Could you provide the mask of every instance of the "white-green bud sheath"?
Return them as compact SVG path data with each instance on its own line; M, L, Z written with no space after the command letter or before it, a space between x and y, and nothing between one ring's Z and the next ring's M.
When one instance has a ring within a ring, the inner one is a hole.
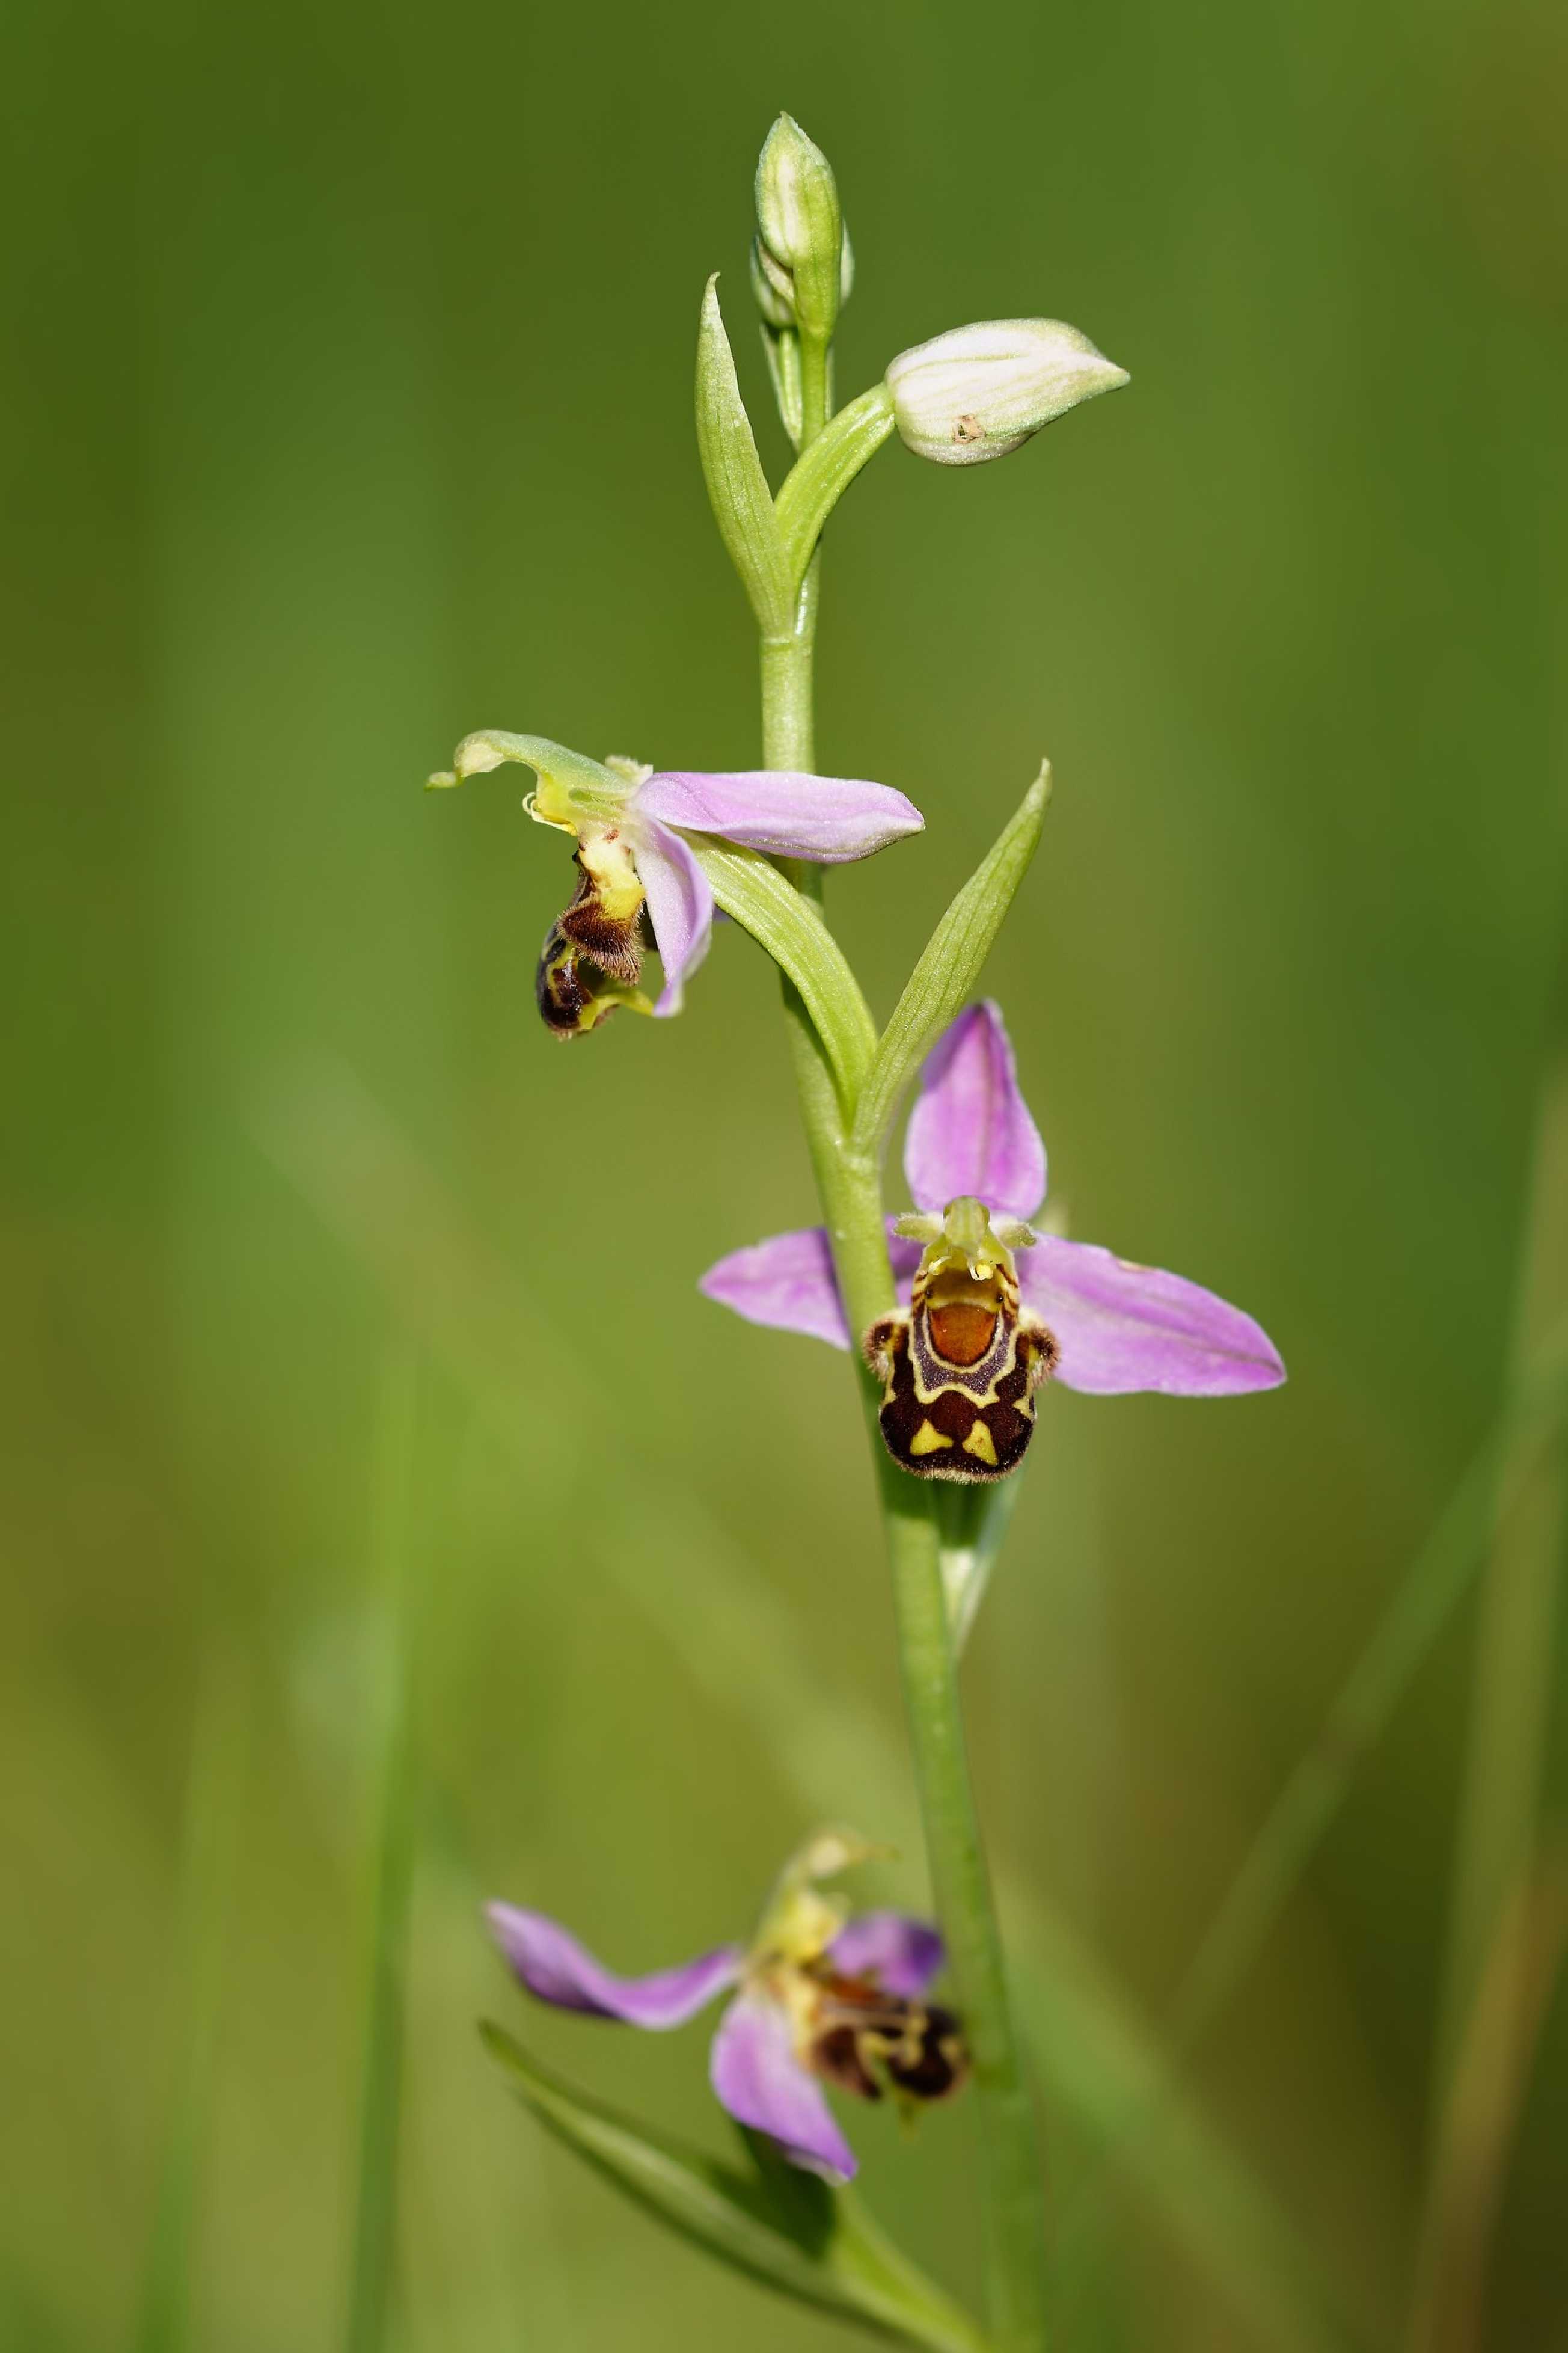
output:
M824 153L786 113L774 122L759 157L755 188L758 233L753 256L753 287L765 320L776 329L794 324L804 333L826 341L831 337L841 303L849 294L852 263L833 171Z
M907 447L921 457L947 465L967 465L1010 454L1047 424L1088 399L1128 383L1128 373L1108 359L1075 327L1047 318L977 322L944 333L899 354L885 373L899 431Z
M763 246L760 237L752 237L750 259L750 275L753 296L765 324L776 332L794 328L795 322L793 277Z

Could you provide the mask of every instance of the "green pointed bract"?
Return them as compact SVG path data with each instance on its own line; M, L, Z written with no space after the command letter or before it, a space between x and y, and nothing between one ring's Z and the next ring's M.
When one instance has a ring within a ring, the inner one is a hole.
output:
M941 1567L952 1643L956 1655L963 1656L1022 1486L1024 1468L1011 1477L993 1482L945 1483L933 1488L933 1505L939 1534Z
M928 2353L982 2353L983 2341L973 2323L874 2229L850 2196L781 2160L760 2136L743 2135L752 2159L746 2169L721 2162L629 2118L568 2085L542 2067L503 2030L486 2022L480 2035L520 2097L546 2129L654 2218L753 2281L886 2340L928 2348Z
M799 336L793 329L774 329L764 319L761 330L763 345L781 422L794 448L800 449L804 429L804 399Z
M782 485L776 503L776 517L791 586L798 586L814 554L820 533L840 497L874 454L886 443L895 430L891 397L885 385L877 385L840 410L805 451Z
M716 275L708 281L700 321L696 388L696 409L699 448L711 506L723 543L745 587L763 633L782 636L790 628L793 597L774 506L737 381L734 362L719 304Z
M969 1001L994 942L1037 846L1051 787L1050 763L1045 762L1011 820L941 919L902 993L880 1040L858 1099L850 1148L858 1154L874 1160L902 1092L932 1043Z
M795 328L793 292L787 274L763 246L760 237L753 237L750 255L750 274L753 296L765 326L778 332Z
M842 1112L847 1120L874 1055L876 1030L858 982L816 905L796 890L765 856L707 834L690 834L687 838L712 888L717 904L759 943L798 989L826 1055Z

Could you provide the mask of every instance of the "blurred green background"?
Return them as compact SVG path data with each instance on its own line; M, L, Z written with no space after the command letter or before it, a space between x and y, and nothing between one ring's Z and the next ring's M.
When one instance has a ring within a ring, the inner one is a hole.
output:
M744 263L756 148L787 106L837 166L861 274L839 338L846 396L899 348L970 317L1048 311L1131 371L1014 464L940 472L894 444L836 522L827 560L819 705L826 766L910 792L928 814L915 843L834 881L835 917L879 1009L1046 751L1058 789L989 986L1004 1002L1074 1232L1177 1268L1254 1311L1291 1368L1285 1390L1226 1407L1057 1396L966 1673L978 1771L1045 2075L1064 2353L1568 2348L1568 2013L1552 2005L1567 1757L1549 1610L1562 1563L1549 1492L1480 1608L1488 1490L1446 1555L1457 1603L1358 1754L1324 1720L1491 1430L1521 1335L1563 1306L1568 1152L1551 1144L1554 981L1564 908L1560 655L1567 41L1545 0L1108 0L1094 10L804 0L793 11L22 1L7 15L4 464L9 1051L5 1570L0 1583L0 2343L34 2353L345 2344L377 1868L411 1888L390 2344L574 2352L823 2343L828 2326L702 2265L543 2143L484 2062L473 2021L498 2015L597 2092L716 2146L703 2037L634 2038L526 2010L482 1939L485 1893L569 1917L615 1963L647 1968L742 1932L780 1856L825 1813L900 1847L883 1896L924 1894L862 1439L842 1363L707 1305L693 1280L721 1251L810 1216L774 988L739 934L720 938L687 1013L553 1047L531 1001L532 962L568 881L511 779L427 798L424 775L492 723L670 765L745 765L758 757L749 619L709 518L689 410L705 275L716 267L765 454L783 456L753 341ZM1161 2051L1224 1894L1303 1757L1346 1782L1162 2101ZM970 2116L853 2117L871 2199L961 2291L974 2285ZM1411 2319L1445 2048L1469 2056L1448 2234L1468 2293ZM376 1864L389 1774L409 1784L414 1851ZM1475 1661L1495 1694L1467 1763ZM1524 1920L1510 2002L1499 1916Z

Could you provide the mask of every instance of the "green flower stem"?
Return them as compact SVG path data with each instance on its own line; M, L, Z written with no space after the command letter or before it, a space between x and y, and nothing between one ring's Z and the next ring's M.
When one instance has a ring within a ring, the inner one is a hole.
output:
M1044 2249L1039 2158L1032 2097L1015 2031L994 1905L970 1778L932 1497L888 1456L877 1426L875 1384L866 1370L860 1377L892 1570L900 1660L931 1881L973 2063L985 2182L990 2318L996 2353L1039 2353L1044 2342ZM784 1001L805 1126L850 1329L860 1333L895 1303L877 1158L851 1151L832 1068L796 989L785 979ZM792 635L763 639L761 654L764 765L808 773L815 768L812 676L818 557L807 572ZM805 416L804 448L822 424L826 364L817 371L809 342L803 346Z
M1032 2094L1014 2028L998 1927L970 1776L935 1518L922 1490L888 1457L874 1431L879 1456L883 1512L893 1573L901 1667L931 1873L973 2067L974 2094L980 2105L991 2329L998 2353L1039 2353L1045 2340L1043 2218L1039 2157Z
M803 452L817 437L826 425L830 405L831 355L827 340L803 330L800 335L802 401L802 428L800 447Z
M810 774L815 768L813 664L817 597L816 564L813 564L802 586L794 627L785 636L763 636L760 645L764 758L771 767Z

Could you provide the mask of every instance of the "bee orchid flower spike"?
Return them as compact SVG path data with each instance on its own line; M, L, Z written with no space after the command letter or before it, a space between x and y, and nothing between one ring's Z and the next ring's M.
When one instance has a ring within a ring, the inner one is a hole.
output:
M452 770L430 776L431 788L447 788L513 760L535 770L539 782L523 805L537 821L576 837L579 879L574 898L546 935L538 967L535 994L546 1028L569 1039L590 1031L620 1005L666 1017L681 1010L684 983L709 952L715 904L712 889L689 836L711 836L768 854L827 864L856 861L924 827L921 813L902 795L879 784L781 771L658 772L628 761L596 762L544 738L480 730L458 744ZM653 1003L637 987L648 936L663 964L664 989Z
M722 1991L735 1989L711 2044L710 2076L716 2097L739 2123L771 2137L792 2163L843 2183L854 2176L858 2163L823 2094L824 2084L870 2101L890 2094L910 2105L943 2096L959 2087L967 2065L957 2021L924 1997L944 1961L942 1936L928 1924L888 1910L852 1915L847 1900L823 1894L816 1883L871 1857L875 1851L849 1832L820 1832L785 1865L751 1946L729 1945L650 1976L626 1978L608 1971L560 1924L540 1913L502 1904L488 1907L492 1935L515 1974L532 1995L559 2008L658 2031L683 2025Z
M722 1995L710 2071L717 2098L744 2129L742 2170L576 2094L494 2028L487 2036L532 2112L594 2166L711 2255L803 2302L924 2353L1034 2353L1053 2340L1035 2104L962 1736L961 1647L1000 1545L1047 1382L1096 1394L1235 1395L1283 1381L1281 1358L1253 1318L1185 1279L1035 1228L1047 1169L998 1008L968 1001L1040 838L1050 774L1042 771L939 920L881 1031L803 862L858 860L923 826L919 810L880 784L812 776L814 649L831 520L850 482L894 436L936 465L967 467L1011 453L1054 418L1128 380L1078 329L1044 318L972 322L900 353L874 384L838 405L834 341L852 269L834 168L791 116L770 130L756 173L752 276L778 413L797 457L775 483L760 456L711 275L698 320L694 412L701 473L721 544L756 617L762 757L785 766L711 775L595 761L541 737L488 731L468 736L437 786L518 762L533 771L528 813L571 839L575 886L542 946L536 993L546 1027L565 1039L595 1030L616 1007L670 1016L722 910L779 968L804 1133L825 1222L733 1252L701 1278L703 1292L748 1319L862 1351L861 1394L878 1407L877 1479L924 1841L943 1934L889 1911L859 1915L822 1885L868 1853L847 1832L824 1831L787 1865L753 1936L647 1977L620 1978L542 1912L492 1905L492 1934L526 1989L557 2009L655 2031L677 2027ZM984 2324L957 2309L840 2194L791 2167L844 2184L857 2168L831 2096L920 2105L971 2077L987 2309ZM881 1166L890 1121L920 1070L905 1145L906 1214L887 1216ZM951 1969L952 2010L928 1999L940 1968ZM662 964L662 988L642 993L648 949Z
M873 1324L863 1344L884 1388L881 1431L894 1458L918 1475L969 1482L1000 1478L1020 1462L1034 1430L1034 1391L1047 1376L1092 1395L1152 1391L1195 1397L1233 1395L1278 1386L1286 1371L1271 1342L1252 1317L1184 1278L1120 1258L1105 1248L1029 1230L1047 1191L1044 1145L1017 1084L1013 1052L998 1008L984 1001L962 1012L928 1057L906 1136L905 1175L919 1214L889 1222L890 1251L903 1308ZM779 1235L720 1261L700 1281L705 1294L755 1323L805 1333L847 1349L851 1343L824 1229Z

